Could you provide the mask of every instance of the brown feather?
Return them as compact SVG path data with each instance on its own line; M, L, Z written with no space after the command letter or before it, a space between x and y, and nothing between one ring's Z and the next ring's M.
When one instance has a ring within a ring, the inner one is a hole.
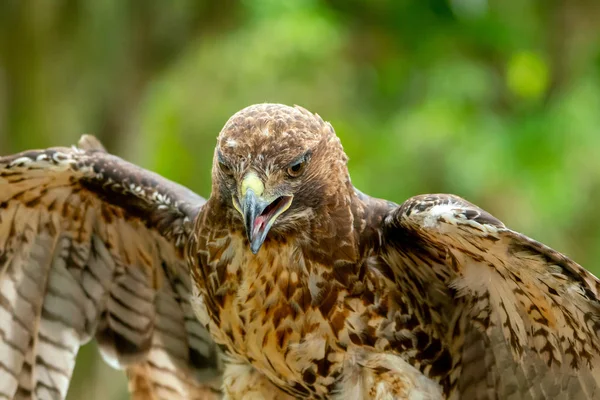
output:
M104 357L111 365L127 369L131 377L133 394L142 389L156 398L192 398L192 393L213 393L205 383L217 376L216 349L204 328L195 320L188 296L192 290L182 248L191 232L191 223L204 200L185 189L106 153L96 139L89 137L82 138L83 148L58 148L22 153L0 159L0 350L0 396L9 397L65 398L79 346L96 337Z

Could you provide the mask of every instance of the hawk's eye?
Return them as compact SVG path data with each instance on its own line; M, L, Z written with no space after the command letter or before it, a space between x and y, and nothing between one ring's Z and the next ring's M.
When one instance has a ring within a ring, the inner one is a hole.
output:
M305 158L302 159L290 165L287 169L287 173L290 177L294 178L298 177L303 173L307 163Z
M217 159L219 167L221 171L221 172L230 177L233 176L233 170L229 164L225 161L223 156L219 150L217 154Z
M231 167L227 164L221 161L219 161L219 166L221 170L225 175L229 176L233 176L233 171Z

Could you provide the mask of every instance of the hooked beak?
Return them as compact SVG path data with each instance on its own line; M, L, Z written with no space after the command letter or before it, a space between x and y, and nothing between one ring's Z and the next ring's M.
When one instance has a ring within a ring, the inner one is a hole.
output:
M233 198L234 207L239 211L244 220L244 224L247 236L250 243L250 248L253 254L257 253L265 240L268 233L276 219L280 215L289 208L292 202L293 196L281 196L274 199L266 199L260 195L263 193L257 194L254 189L243 184L242 194L243 196L239 202L235 196Z

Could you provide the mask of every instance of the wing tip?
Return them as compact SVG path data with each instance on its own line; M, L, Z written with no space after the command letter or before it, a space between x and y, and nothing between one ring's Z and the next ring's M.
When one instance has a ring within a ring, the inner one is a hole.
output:
M99 139L97 139L94 135L90 134L83 134L80 138L77 144L77 147L83 150L89 151L92 150L107 152L105 148L102 144Z
M462 224L467 224L490 230L506 229L504 223L486 211L458 196L446 194L427 194L413 197L405 201L398 209L398 216L400 220L418 222L421 227L428 228L433 228L438 227L440 222L448 223L453 225Z

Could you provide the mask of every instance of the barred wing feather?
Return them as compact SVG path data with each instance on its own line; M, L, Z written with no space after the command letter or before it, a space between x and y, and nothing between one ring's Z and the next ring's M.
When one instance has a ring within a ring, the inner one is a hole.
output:
M453 357L446 383L450 398L467 399L600 399L600 281L578 264L556 251L506 227L502 222L478 207L456 196L442 194L417 196L408 200L391 212L384 223L383 254L399 283L407 276L422 279L423 299L433 309L442 311L438 322L446 344ZM436 303L435 298L445 298L444 304Z
M77 147L31 151L0 158L0 398L65 398L79 347L93 338L97 339L103 358L114 367L126 369L133 398L215 398L219 381L217 349L204 328L195 318L189 302L191 285L184 257L184 247L193 219L204 202L202 198L180 186L107 153L92 136L84 136Z

